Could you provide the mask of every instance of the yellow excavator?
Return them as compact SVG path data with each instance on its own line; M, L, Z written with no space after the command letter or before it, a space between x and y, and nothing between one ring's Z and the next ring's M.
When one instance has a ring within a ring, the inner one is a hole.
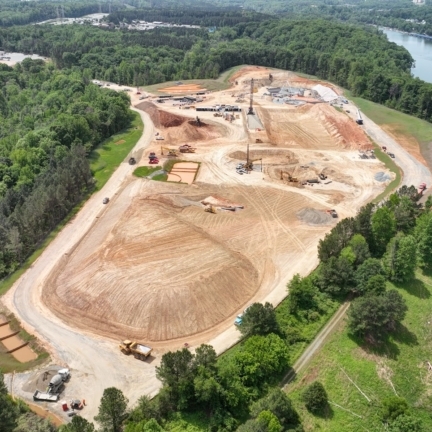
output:
M280 179L283 180L284 180L284 173L287 176L288 182L298 182L298 178L297 177L293 177L289 172L281 170Z
M161 155L164 155L164 150L168 151L167 156L177 157L178 155L177 150L175 149L171 149L167 147L161 147Z

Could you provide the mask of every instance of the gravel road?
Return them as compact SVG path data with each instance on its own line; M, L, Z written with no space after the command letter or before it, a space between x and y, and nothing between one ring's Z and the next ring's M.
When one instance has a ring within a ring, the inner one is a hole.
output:
M128 156L114 173L102 190L91 196L77 216L63 229L26 273L16 282L3 299L4 303L20 320L25 329L39 338L50 353L54 363L67 366L71 369L72 377L61 397L65 399L86 399L87 406L82 412L82 416L90 420L96 415L100 399L106 387L114 386L122 389L133 404L142 394L156 394L160 386L155 374L155 364L157 360L142 362L122 355L117 348L118 342L104 339L74 330L61 321L42 305L39 299L42 287L46 278L58 260L58 257L68 253L74 246L92 227L96 219L106 210L102 203L103 197L110 197L111 203L135 166L128 165ZM135 154L149 145L154 133L151 121L145 113L134 109L140 114L145 125L144 132L131 153ZM22 392L22 385L30 373L16 374L13 383L13 393L30 400L33 394ZM56 413L62 415L58 406L50 406ZM119 368L115 365L126 363L127 367Z

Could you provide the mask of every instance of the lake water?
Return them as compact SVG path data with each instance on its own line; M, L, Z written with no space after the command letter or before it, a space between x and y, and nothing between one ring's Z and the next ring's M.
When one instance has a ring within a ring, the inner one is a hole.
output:
M380 28L387 36L390 41L404 47L408 50L415 61L415 68L412 69L412 75L432 84L432 39L428 39L409 35L393 30L386 29Z

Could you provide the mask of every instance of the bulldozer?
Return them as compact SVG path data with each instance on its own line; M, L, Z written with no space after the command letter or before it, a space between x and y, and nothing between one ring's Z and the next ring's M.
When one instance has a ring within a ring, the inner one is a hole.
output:
M262 139L256 138L255 143L263 143Z
M168 152L167 156L176 157L178 156L177 150L175 149L171 149L167 147L161 147L161 155L164 155L164 152L162 151L166 150Z
M283 180L284 180L284 173L287 176L288 182L297 182L299 181L297 177L294 177L288 172L281 170L280 179Z
M216 207L212 206L214 205L209 205L204 208L205 213L206 212L207 212L211 213L216 214Z
M180 154L181 153L195 153L196 148L194 148L191 146L187 144L185 144L179 147Z

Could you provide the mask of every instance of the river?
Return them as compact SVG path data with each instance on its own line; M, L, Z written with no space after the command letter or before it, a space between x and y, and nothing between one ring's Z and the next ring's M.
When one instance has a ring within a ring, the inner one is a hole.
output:
M408 50L415 61L415 68L412 69L412 74L417 77L427 82L432 83L432 39L428 39L410 35L393 30L381 28L381 29L390 41L404 47Z

